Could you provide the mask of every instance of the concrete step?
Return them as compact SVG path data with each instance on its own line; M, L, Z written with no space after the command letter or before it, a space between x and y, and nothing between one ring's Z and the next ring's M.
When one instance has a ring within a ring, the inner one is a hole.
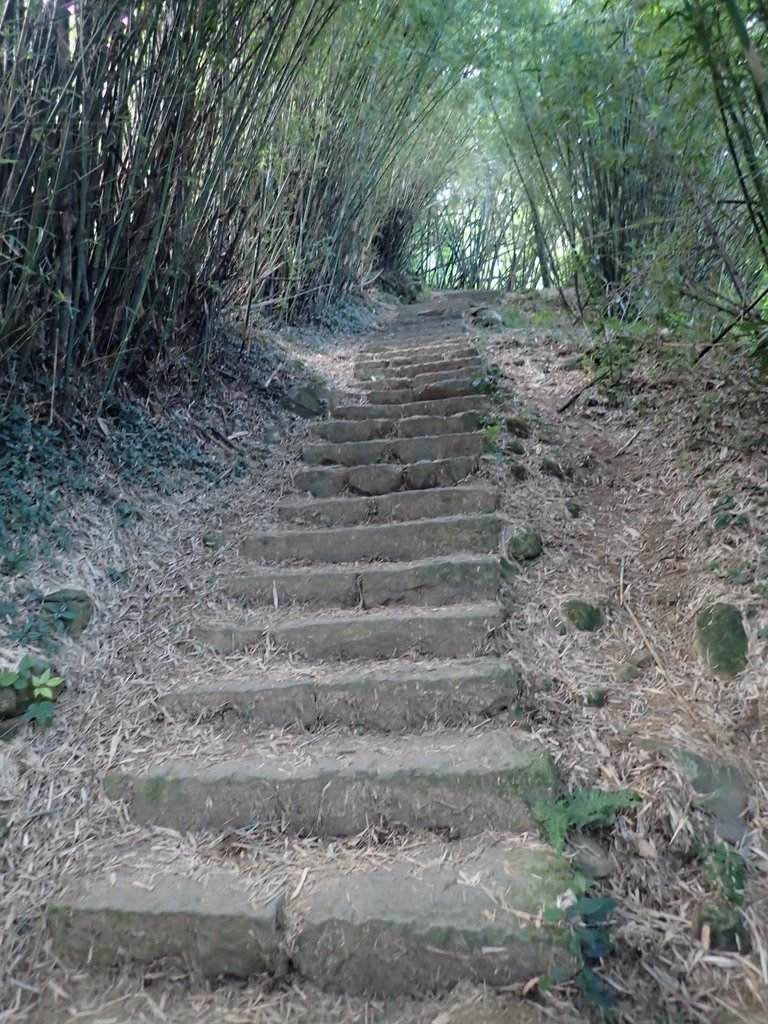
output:
M491 401L488 395L473 393L440 400L428 400L409 402L403 405L383 404L341 404L332 410L332 418L345 420L398 419L419 416L445 416L467 411L488 412L491 408Z
M436 488L423 491L403 491L376 497L350 497L319 499L285 499L277 507L278 519L288 523L329 527L348 526L374 521L378 523L494 512L498 504L498 492L493 488L478 483L445 488Z
M422 340L416 337L411 341L404 339L398 344L383 344L376 346L368 346L359 353L360 360L377 359L383 360L392 365L412 361L432 361L437 359L461 357L478 354L476 344L465 336L431 340Z
M297 490L306 491L317 497L324 498L335 496L345 491L358 495L375 496L403 490L417 490L458 484L477 471L480 455L426 460L408 464L386 462L346 467L310 467L299 470L293 475L293 485Z
M495 599L499 583L499 563L496 557L488 555L452 555L414 562L400 562L348 567L267 568L225 578L222 582L224 591L250 607L274 608L299 603L318 607L367 609L398 604L435 606Z
M477 393L478 389L475 376L457 377L451 375L449 379L442 379L436 382L425 382L418 384L414 381L411 386L404 388L388 388L380 383L373 382L364 388L368 402L374 405L406 405L410 403L453 398Z
M447 416L418 416L397 420L392 419L372 420L324 420L311 428L312 433L321 439L335 443L381 439L391 437L405 437L432 436L442 434L467 433L479 429L484 418L483 414L470 411Z
M445 658L465 657L480 651L488 645L491 631L502 624L503 612L500 606L491 602L457 604L442 608L392 608L387 610L294 617L269 625L266 620L233 621L228 619L202 623L195 628L195 638L218 652L227 654L259 644L268 633L274 644L283 645L297 656L317 662L394 658L412 654L424 657Z
M373 390L399 390L411 388L411 383L409 379L402 376L378 378L368 380L361 380L359 386L361 392L365 394Z
M323 848L307 850L300 866L290 862L279 885L262 873L259 859L244 858L235 866L202 864L192 874L145 843L126 855L119 866L74 882L48 906L48 927L55 955L75 969L170 966L186 974L189 969L214 983L234 978L245 981L265 972L282 978L292 970L302 979L341 994L385 997L410 996L448 989L461 982L505 989L554 972L575 973L578 967L569 951L569 930L535 925L542 909L554 906L575 884L568 862L541 843L491 840L449 843L425 840L402 860L397 851L381 847L374 858L361 861L358 851L337 845L331 858ZM276 894L264 903L264 888Z
M454 377L430 383L428 382L414 387L418 401L425 401L444 400L469 395L477 394L478 388L475 375L465 377Z
M445 830L458 837L489 831L524 832L537 826L531 809L537 800L556 796L556 779L551 760L542 746L526 735L499 731L478 733L432 733L403 737L340 736L308 738L307 742L277 751L267 742L254 751L253 741L245 742L224 761L207 756L167 759L157 764L147 763L109 772L104 783L108 797L127 800L132 821L184 831L234 829L273 824L301 833L327 837L356 835L375 823L434 831Z
M419 400L419 396L416 390L410 387L388 389L375 382L372 386L359 389L365 393L367 402L376 405L390 405L401 406Z
M243 556L251 561L276 563L294 560L333 563L371 561L378 559L414 561L462 552L468 554L492 554L498 552L501 525L498 518L491 514L463 515L368 525L309 530L273 531L254 534L244 540L241 549Z
M459 726L488 717L514 706L519 693L520 678L507 661L497 658L474 658L423 664L409 660L327 671L315 665L301 672L294 669L290 675L243 678L242 670L225 679L220 672L208 681L187 685L183 679L161 701L171 715L193 718L214 716L226 709L249 721L253 728L280 729L296 726L309 730L332 725L374 732L411 732L439 726Z
M334 443L329 441L312 443L302 446L302 459L308 465L340 465L353 467L379 463L397 462L403 464L444 459L457 456L481 456L483 449L483 436L478 432L465 433L454 433L417 437L380 439Z
M419 391L429 384L443 383L448 381L463 380L475 381L482 375L483 371L482 366L475 369L465 368L459 371L453 370L439 370L414 374L409 377L409 385Z
M355 371L356 376L361 380L378 379L390 379L394 377L398 377L449 370L469 370L473 372L482 368L483 364L481 359L478 355L469 354L459 357L420 362L389 360L371 360L361 361L356 364Z

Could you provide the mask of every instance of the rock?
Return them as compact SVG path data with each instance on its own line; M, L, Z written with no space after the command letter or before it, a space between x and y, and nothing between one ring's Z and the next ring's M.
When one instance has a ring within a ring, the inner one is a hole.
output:
M576 629L580 631L595 632L604 625L604 617L600 609L586 602L577 599L573 599L563 603L560 610Z
M518 437L525 438L530 437L532 430L528 421L522 417L508 417L506 420L506 428L509 433Z
M94 603L91 597L84 591L70 588L64 588L44 596L42 603L42 611L60 623L63 629L74 638L78 638L87 626L92 616L94 609Z
M554 460L547 458L543 458L540 463L540 470L546 475L553 476L561 480L572 477L573 473L570 467L564 467Z
M743 923L739 908L724 901L719 901L704 904L700 907L697 917L697 931L700 935L705 926L709 931L709 949L744 954L751 952L751 943L749 935Z
M323 416L333 407L333 396L331 391L326 387L318 382L306 382L302 383L296 383L287 388L285 392L285 401L291 408L301 416L307 418Z
M627 683L632 681L641 675L641 671L635 665L626 663L617 667L615 678L617 683Z
M581 507L574 501L569 499L565 503L565 507L571 518L579 518L581 513Z
M528 470L523 464L512 460L508 464L508 470L511 477L518 481L525 481L528 477Z
M525 454L525 447L520 440L514 439L505 443L503 447L503 451L508 454L520 455L521 456Z
M696 803L707 811L714 820L713 830L718 837L729 842L740 843L750 830L745 819L749 808L749 791L746 780L740 770L734 765L708 759L685 749L654 739L640 739L635 742L644 749L660 753L676 761L698 797Z
M210 531L204 535L202 539L205 547L215 551L220 549L224 544L226 540L225 534L221 531Z
M489 307L482 307L474 312L473 317L475 323L479 326L490 329L497 328L503 325L503 318L498 311Z
M591 707L602 708L608 703L608 690L601 688L588 691L585 702L587 706Z
M597 841L590 837L579 833L573 833L569 839L568 852L572 853L571 866L580 873L594 879L598 879L608 877L616 871L616 863Z
M650 652L645 649L640 649L631 653L629 660L632 665L641 670L649 669L654 663L654 659Z
M748 639L744 629L740 612L736 607L723 603L717 603L703 609L699 614L696 621L696 630L699 647L703 659L716 676L722 679L732 679L746 667L748 651Z
M533 529L522 528L515 531L508 539L506 548L508 557L520 560L532 560L540 556L543 550L543 544L540 534Z
M17 691L12 687L4 687L0 688L0 720L13 717L17 714Z

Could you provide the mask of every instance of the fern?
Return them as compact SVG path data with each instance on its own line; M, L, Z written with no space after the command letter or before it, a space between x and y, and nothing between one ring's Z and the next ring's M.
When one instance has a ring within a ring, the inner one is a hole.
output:
M586 829L592 827L603 827L613 825L618 812L638 806L641 802L641 797L635 792L628 790L620 790L616 792L607 792L595 789L577 789L555 801L539 799L534 807L534 813L554 848L559 852L563 850L569 829Z

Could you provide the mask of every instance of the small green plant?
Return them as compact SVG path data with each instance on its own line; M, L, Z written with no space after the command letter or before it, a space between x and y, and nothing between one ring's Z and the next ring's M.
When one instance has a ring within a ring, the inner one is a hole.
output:
M55 714L54 702L64 682L63 678L54 675L50 667L36 657L27 655L22 658L16 668L0 670L0 689L13 691L15 699L9 705L12 714L23 710L22 718L27 721L49 727L53 722Z
M610 792L594 789L576 789L555 801L544 799L537 801L534 807L534 814L556 850L562 853L570 828L583 829L607 827L613 825L618 812L640 806L641 796L628 790Z
M698 858L705 876L710 883L727 902L733 906L740 906L743 902L746 886L746 864L742 856L722 841L716 841L705 846L701 851Z
M610 916L616 907L616 902L608 898L581 895L567 908L554 907L546 909L543 916L545 921L551 924L569 927L571 932L570 948L581 968L574 980L588 1004L601 1009L610 1009L616 1001L590 965L610 954L614 947L608 929ZM541 984L544 989L561 982L569 980L569 975L555 972Z
M485 453L490 454L496 453L500 450L498 443L501 432L501 425L497 423L490 423L482 428L483 440L483 449Z
M499 366L495 364L491 364L485 370L483 374L477 377L472 379L472 386L477 389L480 393L488 395L494 395L498 393L502 372Z

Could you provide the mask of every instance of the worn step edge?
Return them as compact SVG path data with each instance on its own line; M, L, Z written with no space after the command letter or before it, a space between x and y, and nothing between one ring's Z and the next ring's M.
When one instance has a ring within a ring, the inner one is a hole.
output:
M382 344L366 347L360 350L359 357L364 358L372 357L385 359L412 358L415 354L426 352L438 356L452 350L464 350L476 348L475 343L466 335L458 335L440 340L421 340L418 335L412 335L413 340L407 339L395 344Z
M241 546L241 555L250 561L275 562L295 560L340 563L381 558L414 560L460 553L488 554L498 551L502 520L492 512L468 515L451 515L413 520L402 520L366 525L271 531L255 534L245 539Z
M417 338L413 338L413 343L406 342L383 347L379 349L368 347L360 350L357 355L361 361L371 359L411 361L422 361L459 356L463 356L469 353L477 354L477 342L468 336L444 339L426 338L420 342Z
M234 868L205 868L192 876L162 861L148 845L137 847L125 865L71 886L48 905L48 931L57 957L74 967L173 964L192 969L213 982L231 977L246 980L265 972L280 976L291 972L341 994L385 997L410 996L448 989L461 982L504 988L554 973L574 974L579 967L569 950L570 931L541 923L543 911L558 905L578 887L566 860L544 845L489 838L481 842L423 843L404 861L382 848L375 863L361 866L354 851L338 851L331 862L319 850L306 864L301 887L288 872L279 897L263 910L253 899L264 879L245 865Z
M450 457L479 456L483 450L483 435L477 431L403 437L397 437L341 442L322 441L309 443L302 446L302 460L308 466L325 466L338 465L354 467L379 463L390 456L401 464L406 465L421 461L439 461Z
M83 966L111 967L130 962L150 965L171 960L197 969L207 978L239 977L245 978L264 973L283 975L289 967L282 918L284 898L279 897L262 904L251 898L233 871L206 866L202 879L158 873L149 880L141 856L134 871L122 869L118 879L90 880L75 895L58 897L48 906L48 927L58 954Z
M346 497L285 499L277 505L277 516L282 521L299 525L314 524L321 527L351 526L367 522L373 525L402 521L447 517L463 514L491 513L498 508L499 494L496 488L480 484L466 484L452 487L427 489L422 491L402 491L380 496L350 496Z
M414 382L413 386L400 389L396 388L390 389L383 387L378 388L371 386L364 390L368 401L374 405L394 405L403 406L411 403L435 400L444 400L473 394L478 392L477 376L463 377L453 377L433 383L418 383Z
M475 372L482 370L483 362L479 356L467 356L457 358L427 361L392 364L383 361L361 362L355 366L355 378L362 381L371 381L375 380L390 381L397 379L407 380L414 376L438 372L457 371L464 371Z
M366 404L354 403L337 405L331 412L332 418L345 419L400 419L424 415L448 415L465 411L488 412L491 407L491 398L487 395L476 393L451 398L408 402L402 405L392 404Z
M503 611L500 605L487 601L471 604L457 604L442 608L393 607L385 610L318 616L296 616L270 624L267 618L240 622L223 621L199 623L194 629L195 639L220 653L228 654L259 644L268 635L274 643L285 645L297 656L318 662L326 661L391 658L414 654L426 657L462 657L487 645L491 632L503 622Z
M285 728L295 726L306 729L332 725L375 732L404 732L439 726L457 726L496 716L514 705L520 693L520 676L509 662L501 658L474 658L428 664L410 661L391 661L382 667L364 667L327 673L317 667L308 667L304 674L295 671L287 677L243 678L241 673L230 679L188 684L181 679L160 700L169 715L193 718L212 717L226 711L248 720L256 728Z
M439 459L426 459L414 462L376 463L348 466L309 466L294 473L293 484L296 489L310 493L317 497L329 497L341 494L345 491L364 496L375 496L405 490L420 490L457 484L473 475L478 468L481 456L479 453L472 455L457 455Z
M296 751L274 752L265 744L254 754L253 743L243 744L241 755L211 762L210 756L167 760L135 770L112 770L105 778L104 787L110 798L127 800L132 821L185 831L245 827L275 823L299 833L328 837L355 835L377 822L432 831L447 830L458 838L486 831L527 832L537 825L531 809L540 798L554 799L557 778L545 748L529 736L489 730L478 734L446 732L398 737L347 736L311 738Z
M486 418L485 415L470 410L445 416L420 416L401 419L359 420L328 419L312 426L309 432L314 436L329 443L338 444L363 441L420 437L467 433L474 431L480 428Z
M268 568L220 578L220 586L224 593L241 601L247 606L278 607L297 603L333 608L369 608L392 604L422 604L443 605L495 597L499 581L499 562L495 556L459 554L415 561L353 567L336 567Z

